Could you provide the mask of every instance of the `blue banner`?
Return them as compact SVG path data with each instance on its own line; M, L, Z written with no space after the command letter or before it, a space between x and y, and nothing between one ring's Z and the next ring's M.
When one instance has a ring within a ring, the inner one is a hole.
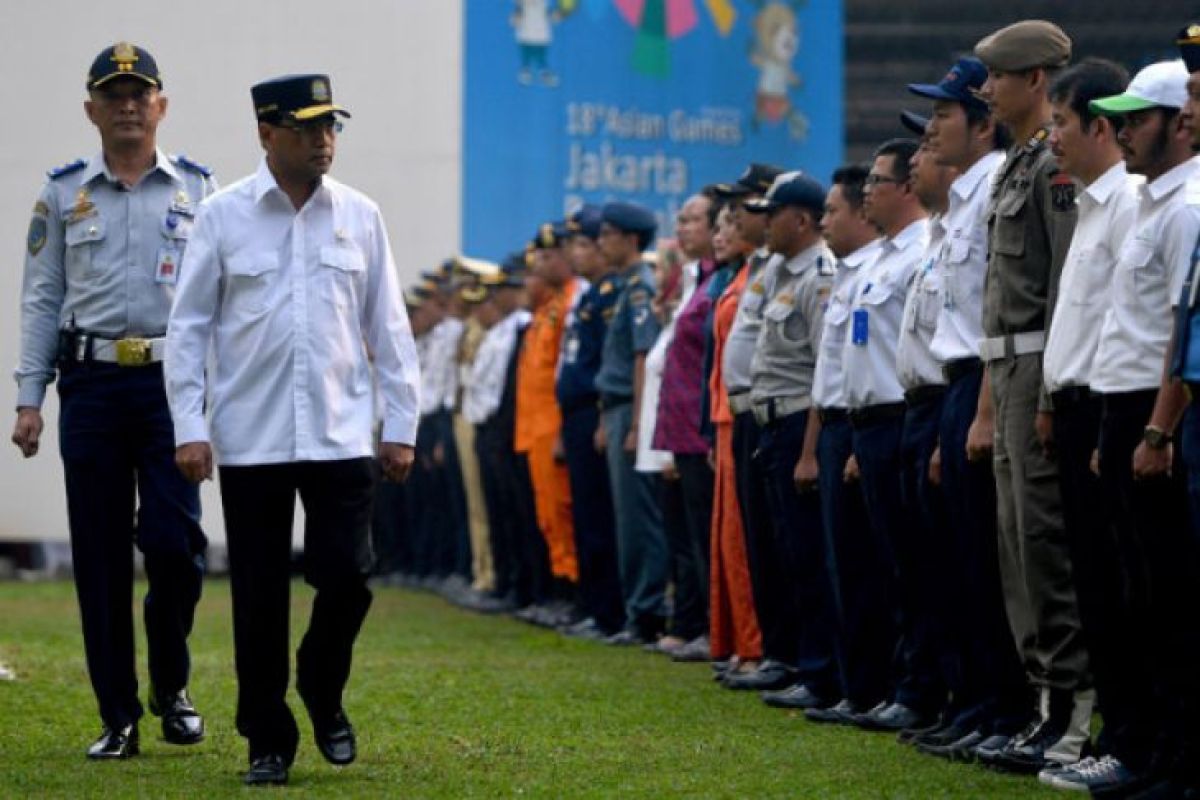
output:
M671 234L679 205L705 184L735 179L751 160L807 170L825 182L842 158L842 0L465 0L463 248L467 254L496 259L524 245L541 222L561 217L582 203L624 199L645 203L660 215L660 234Z

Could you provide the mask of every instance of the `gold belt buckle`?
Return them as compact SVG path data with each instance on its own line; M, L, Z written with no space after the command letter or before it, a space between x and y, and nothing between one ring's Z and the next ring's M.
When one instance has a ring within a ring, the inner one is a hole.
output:
M117 363L121 366L142 366L150 363L152 352L151 340L139 338L127 338L115 341Z

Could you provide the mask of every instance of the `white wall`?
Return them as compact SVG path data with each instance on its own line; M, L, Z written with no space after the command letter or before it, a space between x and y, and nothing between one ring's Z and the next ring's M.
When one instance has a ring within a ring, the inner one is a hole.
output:
M212 0L186 5L141 0L107 3L60 0L5 2L0 46L7 67L0 82L0 107L5 118L0 149L0 237L0 300L9 311L0 316L0 356L7 413L0 415L0 539L66 539L65 498L56 436L57 404L52 388L45 410L48 428L39 457L26 462L8 441L16 387L10 376L19 347L18 301L26 232L31 209L47 169L96 152L99 141L83 114L84 78L93 58L103 47L124 39L146 47L158 60L171 106L159 133L160 145L169 152L183 152L214 168L224 184L254 170L260 156L248 87L258 80L292 72L329 72L336 101L354 114L340 140L334 175L373 197L383 208L401 275L409 278L459 247L462 5L451 0ZM217 495L211 484L205 488L205 527L214 541L223 540Z

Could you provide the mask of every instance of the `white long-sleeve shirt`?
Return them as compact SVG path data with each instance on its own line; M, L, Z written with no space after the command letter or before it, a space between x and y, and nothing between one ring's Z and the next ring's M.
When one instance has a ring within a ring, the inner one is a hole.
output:
M184 261L169 322L164 370L177 444L211 441L218 464L245 465L372 456L372 380L366 347L371 349L383 404L382 442L414 444L419 408L419 364L379 207L362 194L326 176L299 212L277 184L264 159L257 171L202 203ZM211 398L211 423L205 422L205 393ZM206 375L206 357L211 348L214 370Z
M518 331L530 321L529 311L519 310L510 314L487 331L476 353L468 378L464 384L462 412L465 419L473 424L481 424L487 421L498 409L502 400L508 368L516 342Z

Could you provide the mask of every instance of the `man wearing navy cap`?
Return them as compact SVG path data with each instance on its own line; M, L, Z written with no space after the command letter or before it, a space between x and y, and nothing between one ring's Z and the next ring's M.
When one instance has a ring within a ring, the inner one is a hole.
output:
M830 705L840 693L834 651L834 612L832 588L824 569L825 559L818 494L815 490L816 446L820 423L811 412L813 379L825 307L831 289L836 263L822 240L820 224L827 192L818 181L798 171L779 174L763 199L744 201L744 211L766 217L766 246L775 257L762 276L762 322L750 367L750 409L759 430L757 469L763 489L751 495L748 517L758 523L744 531L757 564L752 587L762 636L764 658L755 672L727 677L725 684L728 688L771 690L790 688L787 703L796 709ZM815 481L798 490L795 476L803 464Z
M176 463L191 482L212 478L214 455L218 464L229 551L238 686L237 727L250 746L246 784L285 783L300 735L286 698L289 674L289 607L292 525L297 494L306 509L304 577L316 590L309 624L297 654L297 689L309 713L317 746L325 760L344 766L356 758L356 736L342 705L355 641L372 600L366 581L372 565L368 525L373 482L371 459L377 456L385 479L403 482L411 468L419 409L419 376L416 352L380 210L369 198L329 177L344 109L334 104L327 75L291 75L257 84L251 91L264 158L255 172L208 201L199 212L170 319L165 370L177 446ZM382 430L377 454L373 434L375 407L369 347L382 408Z
M101 152L52 171L34 207L26 244L16 422L11 438L27 459L38 452L43 424L40 410L48 384L58 377L61 404L59 436L66 486L73 565L89 675L105 730L86 753L92 759L126 758L139 752L138 721L143 712L138 690L132 613L132 541L143 554L149 587L144 602L150 683L149 710L162 716L163 739L174 744L192 744L204 738L204 724L187 694L190 666L187 641L200 592L207 542L200 526L199 493L174 469L172 433L161 364L168 316L197 205L216 189L208 169L182 156L168 156L157 147L156 131L168 108L156 60L145 50L123 41L100 52L87 74L85 112L100 134Z
M958 667L950 672L951 707L944 710L941 727L914 738L921 751L949 758L972 759L971 748L994 734L993 745L1019 731L1029 718L1028 690L1005 614L996 547L996 513L995 484L990 463L967 461L966 438L977 408L984 370L978 354L987 258L987 200L992 177L1004 161L1003 148L1008 144L1007 130L994 121L987 106L976 94L987 78L987 68L976 58L961 58L937 84L909 84L910 93L934 101L926 130L926 154L940 166L957 171L935 229L941 233L931 272L937 290L930 350L946 380L938 429L940 475L947 522L947 546L939 546L935 605L945 617L945 643Z
M638 421L634 409L640 408L646 354L654 344L660 326L650 307L654 291L653 271L642 259L642 253L652 243L658 224L651 210L630 202L610 202L603 207L598 244L606 259L625 284L619 291L603 346L601 364L595 380L602 410L602 429L615 507L619 569L626 610L625 629L607 640L617 645L652 643L662 631L665 619L665 588L667 577L667 552L656 488L650 476L634 470Z
M622 631L625 615L617 566L617 547L612 496L604 457L593 445L599 422L598 394L594 380L601 365L601 350L624 281L608 262L597 245L602 221L599 207L586 205L571 215L568 225L571 235L567 247L573 269L591 284L567 321L555 392L562 412L562 449L569 472L581 601L586 617L565 632L583 638L603 638Z

